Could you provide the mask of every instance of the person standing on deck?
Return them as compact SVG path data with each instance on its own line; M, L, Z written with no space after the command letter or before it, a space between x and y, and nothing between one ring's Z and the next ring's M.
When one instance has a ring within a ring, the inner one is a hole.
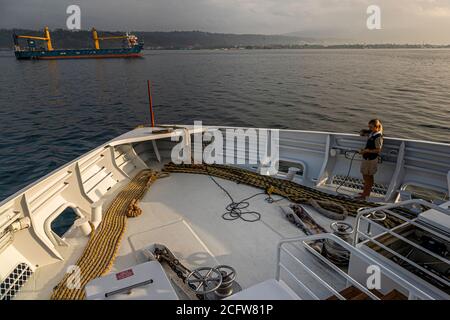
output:
M360 153L363 157L360 170L363 176L364 183L364 187L363 192L358 195L357 199L366 200L370 196L372 188L374 184L374 175L376 174L378 167L378 158L381 152L383 144L383 127L381 121L377 119L372 119L368 124L369 130L362 130L361 133L362 136L368 136L368 139L365 148L360 151Z

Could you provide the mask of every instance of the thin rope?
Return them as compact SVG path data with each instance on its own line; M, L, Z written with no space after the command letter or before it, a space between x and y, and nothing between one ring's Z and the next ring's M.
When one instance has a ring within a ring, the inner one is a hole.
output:
M292 202L307 204L313 199L321 201L329 201L343 206L351 216L356 216L359 209L363 207L376 207L380 204L356 199L352 199L339 195L334 195L312 188L301 185L294 182L269 176L260 175L254 172L245 169L223 165L189 164L183 164L177 165L170 163L164 166L163 172L199 174L208 175L248 185L266 190L269 195L276 194ZM390 217L383 222L386 227L391 228L397 225L400 221L394 217ZM403 215L411 217L411 212L404 208L396 208L392 210Z

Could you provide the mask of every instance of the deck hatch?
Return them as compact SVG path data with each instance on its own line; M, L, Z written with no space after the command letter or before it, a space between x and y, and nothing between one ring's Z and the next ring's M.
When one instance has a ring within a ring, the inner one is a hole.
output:
M68 207L51 222L51 227L52 231L56 233L59 237L63 237L63 236L72 226L79 217L79 216L72 207Z

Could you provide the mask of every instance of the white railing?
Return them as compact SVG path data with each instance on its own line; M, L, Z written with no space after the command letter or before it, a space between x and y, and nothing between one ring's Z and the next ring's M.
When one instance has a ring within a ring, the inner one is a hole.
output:
M277 262L276 279L280 281L281 273L281 269L285 270L296 283L309 294L312 299L319 300L319 299L312 289L305 284L288 269L281 261L281 252L285 252L313 278L333 295L342 300L346 299L337 290L332 287L314 271L296 257L288 250L283 246L286 244L299 243L328 267L336 272L344 278L350 283L371 298L375 300L381 299L377 296L365 286L345 272L309 245L309 243L319 241L330 240L335 242L349 252L369 265L375 265L379 267L382 274L409 292L409 299L414 299L416 298L428 300L434 300L435 298L408 281L398 274L388 265L382 263L335 235L330 233L324 233L305 237L291 238L281 240L278 245L277 256Z
M447 210L435 204L426 201L422 199L414 199L383 206L361 209L356 216L356 231L358 231L360 226L360 221L363 216L366 216L378 211L386 213L396 217L402 220L406 223L413 225L433 234L441 238L443 238L449 241L449 238L442 234L437 232L432 229L426 227L425 225L417 223L414 219L409 219L390 210L391 209L406 207L414 205L421 205L440 212L450 217L450 210ZM358 244L358 232L355 232L354 237L354 245ZM376 222L371 220L371 224ZM381 227L378 223L376 227Z
M379 241L379 236L388 234L394 238L406 243L414 248L419 250L438 260L440 263L444 263L450 266L450 261L444 257L435 253L415 242L408 239L400 234L397 230L409 225L413 226L439 238L446 242L450 242L450 238L443 234L433 229L428 227L422 223L417 222L417 218L410 219L402 215L391 210L397 208L406 207L412 205L419 205L430 208L449 216L450 220L450 211L421 199L415 199L393 204L360 210L356 218L356 224L353 242L353 245L356 246L362 241L370 242L381 248L401 260L405 262L446 286L450 288L450 283L447 279L432 272L405 256L395 251ZM392 216L403 222L390 230L376 221L370 219L371 214L378 213L383 213L387 216ZM371 232L371 225L375 225L380 232L373 234ZM364 232L361 227L361 221L367 222L367 228Z

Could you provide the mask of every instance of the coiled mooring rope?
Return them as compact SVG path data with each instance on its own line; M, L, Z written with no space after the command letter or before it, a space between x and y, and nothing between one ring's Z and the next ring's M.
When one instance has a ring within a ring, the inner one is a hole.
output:
M134 177L115 198L104 215L102 221L96 230L92 232L83 254L79 259L76 265L79 272L66 274L60 282L54 289L51 299L58 300L77 300L84 299L85 295L85 286L91 280L106 274L111 268L113 264L121 242L122 237L125 231L127 222L127 216L136 216L140 214L140 209L137 205L137 201L141 199L151 184L159 178L160 174L151 170L143 170ZM78 275L80 279L75 279Z
M318 212L328 218L334 220L343 220L347 217L348 213L346 209L342 204L338 204L334 202L328 201L321 201L313 199L310 199L310 200L309 204Z

